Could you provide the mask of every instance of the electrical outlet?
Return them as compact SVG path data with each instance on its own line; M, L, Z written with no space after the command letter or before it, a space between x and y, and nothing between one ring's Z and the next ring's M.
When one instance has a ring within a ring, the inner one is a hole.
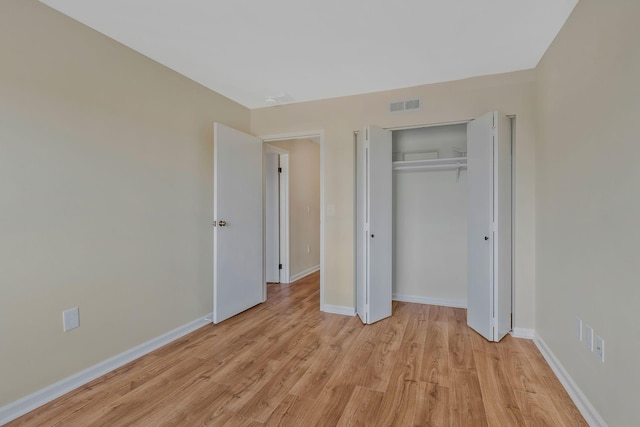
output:
M79 311L78 306L70 309L63 311L63 329L65 332L79 327Z
M586 346L589 351L593 351L594 350L593 345L593 337L594 333L593 328L588 325L585 325L585 336Z
M576 338L578 342L581 342L583 339L583 323L581 318L580 317L576 317Z
M600 361L604 363L604 341L600 336L596 336L595 341L595 348L596 354L600 360Z

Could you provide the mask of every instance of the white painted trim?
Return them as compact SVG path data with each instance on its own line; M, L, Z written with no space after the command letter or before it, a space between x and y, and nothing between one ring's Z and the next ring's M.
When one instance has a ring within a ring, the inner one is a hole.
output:
M319 142L320 148L320 275L320 308L323 312L325 289L325 224L325 141L324 130L318 130L302 131L285 133L261 136L260 138L265 142L278 141L303 138L312 139Z
M534 339L535 337L535 330L531 329L521 328L514 327L511 333L512 336L516 338L529 339Z
M607 427L606 423L563 366L540 336L536 334L534 342L549 365L585 419L590 427Z
M97 378L157 349L173 341L210 323L213 315L212 313L205 318L200 318L186 324L110 358L44 388L0 408L0 425L7 423L59 397L92 381Z
M299 139L303 139L324 138L324 132L323 128L318 130L299 131L267 135L259 137L264 141L268 142L288 140Z
M358 301L357 297L358 287L357 279L358 279L357 271L359 266L358 263L357 253L358 243L358 220L357 216L358 210L358 198L357 194L358 178L358 171L357 164L358 158L357 145L358 131L353 131L353 163L352 167L353 191L354 196L352 201L353 217L353 260L352 271L353 289L352 296L356 314L358 311Z
M325 304L321 306L321 311L328 313L343 315L350 316L356 316L356 311L354 307L341 306Z
M289 279L289 283L291 283L301 279L320 270L320 265L319 265L312 267L290 277Z
M464 300L459 300L436 298L430 298L426 297L405 295L393 293L392 297L393 300L397 301L415 303L441 306L459 308L467 308L467 302Z
M453 125L466 124L474 120L475 119L468 119L466 120L462 120L446 122L431 123L402 126L392 127L383 128L383 129L392 131L405 130L426 128L442 126L449 126Z
M280 233L279 237L280 241L280 254L283 266L280 276L281 283L289 283L285 281L290 277L290 188L289 184L290 180L290 167L289 156L288 152L285 154L280 154L280 162L282 169L279 191L281 195L280 200L280 210L281 214L280 221Z

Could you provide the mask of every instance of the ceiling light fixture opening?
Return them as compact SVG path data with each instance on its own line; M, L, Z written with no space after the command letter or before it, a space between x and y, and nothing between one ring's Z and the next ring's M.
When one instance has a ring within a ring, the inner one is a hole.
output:
M275 95L267 96L265 98L265 104L268 106L273 106L285 104L295 102L294 98L290 95L284 92Z

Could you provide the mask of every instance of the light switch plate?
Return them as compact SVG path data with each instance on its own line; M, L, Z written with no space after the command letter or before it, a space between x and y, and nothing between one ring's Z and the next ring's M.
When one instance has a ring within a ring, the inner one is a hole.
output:
M600 336L596 336L595 341L595 348L596 354L600 360L600 361L604 363L604 341Z
M576 337L577 341L581 342L583 339L583 322L581 318L580 317L576 317Z

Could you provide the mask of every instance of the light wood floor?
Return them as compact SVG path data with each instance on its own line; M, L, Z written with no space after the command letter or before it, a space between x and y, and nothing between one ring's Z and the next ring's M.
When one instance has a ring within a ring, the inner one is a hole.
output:
M217 325L206 326L14 421L9 426L249 426L349 426L353 425L372 426L587 426L584 420L532 342L507 336L499 345L487 342L466 326L465 310L407 303L394 302L393 317L365 327L357 318L319 312L319 276L315 274L290 285L268 285L268 302Z

